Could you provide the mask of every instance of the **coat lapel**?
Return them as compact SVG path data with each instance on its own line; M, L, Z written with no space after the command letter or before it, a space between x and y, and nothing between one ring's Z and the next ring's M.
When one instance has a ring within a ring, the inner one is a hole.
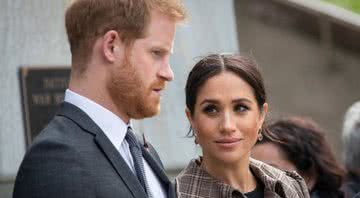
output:
M166 184L170 183L170 182L163 169L159 164L157 161L155 161L151 154L150 154L148 150L143 148L142 150L144 159L146 160L152 169L155 173L160 179L164 184Z
M111 142L102 131L91 119L87 114L77 107L69 103L64 102L61 106L60 110L58 113L58 115L67 117L72 120L76 123L85 131L90 133L94 135L94 139L99 148L103 151L104 154L123 181L128 188L132 193L134 197L141 198L141 197L146 198L146 194L141 185L132 172L128 166L125 161L117 150L112 144Z
M130 169L125 161L120 154L114 147L111 143L109 139L103 134L98 134L95 138L95 140L99 147L104 153L116 171L130 190L134 196L135 197L142 197L146 198L146 194L143 188Z
M151 154L149 150L147 149L153 149L151 148L146 148L142 147L143 156L146 161L147 161L149 165L164 185L164 186L167 190L167 192L168 198L175 198L175 191L174 187L168 178L161 164L158 164L161 162L157 162Z

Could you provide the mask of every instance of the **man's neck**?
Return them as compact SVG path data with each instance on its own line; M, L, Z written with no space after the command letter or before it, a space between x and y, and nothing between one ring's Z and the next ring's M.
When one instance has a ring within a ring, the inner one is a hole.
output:
M106 87L104 87L98 86L102 83L95 83L94 85L93 81L86 82L82 81L75 81L70 80L69 87L70 90L80 95L89 99L107 109L116 115L126 123L129 123L130 118L125 114L120 112L122 112L122 110L117 107L108 93Z

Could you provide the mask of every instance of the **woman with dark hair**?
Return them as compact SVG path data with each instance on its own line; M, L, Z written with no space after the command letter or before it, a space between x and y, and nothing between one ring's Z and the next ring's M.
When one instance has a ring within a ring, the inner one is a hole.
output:
M323 198L334 198L343 197L343 194L340 190L343 179L344 171L336 160L328 142L325 137L324 133L314 121L299 117L290 117L285 119L281 119L268 125L268 132L263 134L263 141L258 141L252 151L252 157L281 169L286 170L296 171L305 179L312 198L316 197Z
M251 60L237 55L213 54L202 59L192 69L188 77L186 85L186 114L191 126L190 136L195 137L195 143L200 145L202 152L202 156L191 161L175 180L176 192L179 198L220 198L245 197L252 198L275 197L290 198L288 197L305 198L309 197L305 182L300 176L293 172L285 172L259 161L250 158L250 152L255 142L262 138L263 124L268 108L262 77L255 63Z

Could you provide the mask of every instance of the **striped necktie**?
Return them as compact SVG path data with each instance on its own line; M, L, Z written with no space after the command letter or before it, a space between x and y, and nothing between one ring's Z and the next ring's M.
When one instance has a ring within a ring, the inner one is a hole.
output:
M142 158L142 151L141 146L137 140L133 132L131 127L128 127L127 132L125 138L129 145L130 151L134 162L134 166L137 178L143 187L149 198L152 198L149 186L147 182L145 173L144 166Z

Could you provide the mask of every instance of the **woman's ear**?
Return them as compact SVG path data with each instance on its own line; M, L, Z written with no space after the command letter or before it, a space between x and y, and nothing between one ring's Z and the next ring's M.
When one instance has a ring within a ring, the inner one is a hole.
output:
M268 103L265 102L262 107L261 116L260 114L261 118L260 117L261 121L260 119L261 127L262 125L263 124L267 114L268 110Z
M193 127L192 116L190 110L187 108L185 108L185 112L188 119L192 127Z
M190 130L192 130L194 137L195 138L194 141L196 145L199 144L198 136L197 135L195 130L195 126L193 120L191 112L187 107L185 110L185 112L187 117L189 121L191 126L189 127L191 127Z

